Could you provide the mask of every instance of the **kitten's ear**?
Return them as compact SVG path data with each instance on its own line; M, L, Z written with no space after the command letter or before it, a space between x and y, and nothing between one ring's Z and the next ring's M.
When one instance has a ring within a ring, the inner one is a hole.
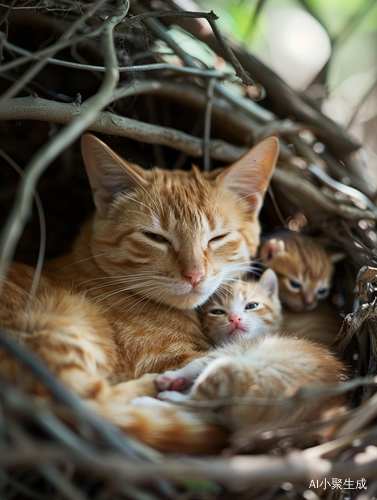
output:
M273 298L278 297L278 279L276 273L271 269L267 269L262 275L259 281L259 284L262 289L268 296L268 297Z
M330 261L334 264L340 261L346 257L346 254L342 252L338 252L329 255Z
M81 139L81 150L90 184L92 189L94 202L100 215L103 216L107 213L109 206L117 193L139 186L143 187L147 184L146 175L146 171L134 164L128 162L115 153L104 143L96 137L90 134L84 134Z
M237 193L241 199L245 199L248 204L250 213L258 215L264 200L265 193L267 189L278 157L279 149L279 140L275 137L269 137L260 142L218 176L217 181L223 184L227 190Z
M285 253L285 246L284 241L279 239L274 238L270 240L269 240L262 246L261 251L260 258L265 262L267 262L277 256Z

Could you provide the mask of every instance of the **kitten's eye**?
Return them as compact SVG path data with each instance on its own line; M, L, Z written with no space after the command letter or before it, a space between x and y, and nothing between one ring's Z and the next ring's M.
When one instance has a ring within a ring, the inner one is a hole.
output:
M210 239L209 242L210 243L221 240L222 239L229 235L227 234L223 234L221 235L220 235Z
M170 243L166 238L161 235L155 233L147 232L143 232L144 235L150 239L158 242L165 243Z
M289 284L293 289L298 290L302 287L301 286L300 282L290 279L289 280Z
M245 310L249 310L254 309L257 307L258 307L259 303L248 303L245 308Z
M215 315L222 315L226 314L224 310L219 309L215 309L215 310L210 311L210 314Z
M318 289L317 288L316 294L319 296L323 296L327 294L329 290L329 288L323 287Z

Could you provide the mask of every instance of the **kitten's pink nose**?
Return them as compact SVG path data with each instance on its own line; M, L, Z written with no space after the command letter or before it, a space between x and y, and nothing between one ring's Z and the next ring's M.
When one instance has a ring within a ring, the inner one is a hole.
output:
M204 275L205 275L205 270L203 266L193 269L186 269L183 271L183 275L187 277L192 285L192 286L196 286Z
M241 322L241 315L237 312L233 312L229 314L229 321L235 325L237 327L239 322Z

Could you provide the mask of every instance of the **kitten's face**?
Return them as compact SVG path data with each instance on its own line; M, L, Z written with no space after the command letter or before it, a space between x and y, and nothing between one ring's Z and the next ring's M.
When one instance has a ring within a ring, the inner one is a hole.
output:
M278 296L278 282L275 273L271 270L266 270L259 282L253 281L235 281L223 288L224 292L216 292L198 311L201 319L203 333L215 344L220 344L238 338L250 339L278 329L281 319L281 306Z
M316 308L319 301L327 297L331 286L331 280L334 269L333 263L342 258L341 254L330 255L321 244L313 238L301 235L295 235L270 240L265 243L261 250L261 259L277 274L279 282L279 295L281 302L294 311L307 311Z
M154 301L179 308L192 308L204 302L225 279L235 276L248 265L251 256L255 255L259 237L258 213L264 196L250 194L267 187L277 152L275 140L268 145L272 151L268 170L262 161L258 170L250 157L246 163L239 161L227 170L222 169L203 175L195 168L190 172L161 170L157 168L147 171L120 158L96 138L86 135L83 139L83 152L97 208L92 244L97 255L96 261L105 274L129 279L127 288ZM247 190L247 194L241 193L240 182ZM257 153L255 161L261 162ZM262 147L264 157L268 156Z

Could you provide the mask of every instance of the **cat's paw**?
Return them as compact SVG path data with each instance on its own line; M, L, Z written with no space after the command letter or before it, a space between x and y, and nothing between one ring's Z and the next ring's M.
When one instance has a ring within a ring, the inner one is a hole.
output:
M179 370L175 371L168 371L162 374L157 377L156 382L157 386L160 391L182 391L187 388L190 384L188 380L184 377L182 375Z
M183 394L180 392L169 390L170 391L166 391L160 392L157 396L159 400L169 402L181 402L186 400L187 399L187 395Z
M137 406L164 406L167 404L162 401L148 396L142 396L144 397L139 397L132 399L129 403L129 404Z

